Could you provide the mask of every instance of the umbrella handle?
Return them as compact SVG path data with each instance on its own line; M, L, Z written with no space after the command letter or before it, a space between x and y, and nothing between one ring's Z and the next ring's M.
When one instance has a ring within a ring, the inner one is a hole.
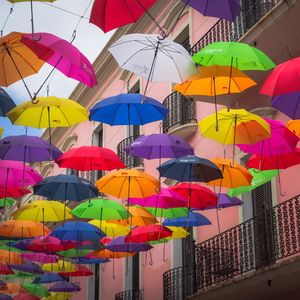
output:
M38 101L40 100L36 99L36 95L35 94L31 101L33 105L34 104L38 104L40 102Z
M142 267L146 267L147 265L147 263L148 259L146 258L148 258L147 253L146 251L145 254L145 261L144 259L145 263L142 262Z
M37 42L41 40L42 38L42 34L39 33L39 35L36 39L35 35L36 35L33 31L32 33L32 40Z
M168 262L168 257L167 259L166 254L165 247L166 243L164 241L163 250L163 262Z
M150 248L149 255L149 265L152 266L153 264L152 253Z

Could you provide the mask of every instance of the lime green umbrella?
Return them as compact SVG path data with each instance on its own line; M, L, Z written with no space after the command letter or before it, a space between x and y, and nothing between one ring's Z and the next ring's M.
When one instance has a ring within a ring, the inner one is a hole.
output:
M216 42L210 44L202 49L192 57L195 63L206 66L218 65L227 66L231 66L241 70L267 70L271 69L275 67L275 65L268 56L258 49L249 45L244 43L234 42Z
M277 170L272 170L260 171L256 169L248 169L251 174L253 177L252 181L250 186L243 186L231 189L228 190L228 195L231 197L235 197L235 196L244 194L250 192L256 188L270 181L277 175L279 171Z
M83 257L90 253L94 251L93 249L68 249L68 250L57 252L57 254L66 258L74 258Z
M28 283L24 283L23 286L28 292L29 293L36 296L40 298L47 297L50 295L46 287L42 286L44 285L34 284Z
M31 280L32 280L38 276L39 275L37 275L30 273L23 272L15 270L14 269L14 274L7 275L3 276L4 280L6 281L15 280L13 279L18 279L22 278L23 279L27 279L27 278Z
M3 206L8 207L9 207L13 206L16 202L14 199L10 198L3 198L1 199L0 200L0 207L5 207Z
M188 209L186 208L170 208L166 209L160 208L156 208L144 207L150 212L157 217L172 218L178 218L189 215L188 214Z
M118 220L128 218L129 214L125 208L117 202L113 200L103 199L94 199L82 203L72 210L73 215L79 218L91 219L106 220Z

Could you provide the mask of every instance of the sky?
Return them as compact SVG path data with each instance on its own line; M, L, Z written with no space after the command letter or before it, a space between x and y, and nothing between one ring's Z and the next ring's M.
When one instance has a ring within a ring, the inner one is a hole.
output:
M69 41L80 17L64 11L60 9L67 10L76 14L82 16L86 9L88 8L84 18L82 18L77 30L76 38L73 43L92 63L94 61L111 36L113 32L105 34L99 28L94 25L89 23L88 19L92 6L93 0L56 0L53 4L38 2L34 2L34 10L35 32L49 32ZM5 35L13 31L23 32L26 33L31 32L30 13L30 2L16 3L13 7L13 13L12 13L2 34ZM78 82L65 76L58 71L56 71L49 81L49 95L68 98ZM17 104L29 100L28 95L21 81L7 87L9 88L4 88L7 92ZM45 64L39 73L26 78L25 80L32 92L37 90L53 67ZM0 127L4 128L3 136L25 134L25 127L12 125L7 118L0 118ZM11 3L5 0L0 0L0 28L2 28L12 6ZM38 135L41 131L29 127L28 134L33 135ZM39 95L46 96L46 86Z

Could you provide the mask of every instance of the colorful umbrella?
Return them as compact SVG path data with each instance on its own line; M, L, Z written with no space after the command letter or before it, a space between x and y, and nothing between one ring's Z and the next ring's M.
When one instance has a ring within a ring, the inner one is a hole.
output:
M67 300L71 299L72 295L73 294L69 293L63 292L65 293L59 293L51 292L49 297L43 298L43 300Z
M74 258L85 257L85 256L93 251L93 249L84 249L74 248L76 249L71 249L63 251L57 252L58 255L65 258Z
M49 293L47 289L47 288L42 285L28 283L24 283L23 286L27 291L29 293L40 298L45 297L46 297L50 294Z
M12 252L8 250L1 250L0 248L0 262L1 266L0 271L1 274L10 274L11 268L9 267L4 267L3 264L11 264L9 263L16 264L21 264L22 262L22 260L19 254L15 252Z
M81 289L77 284L70 282L65 281L61 281L61 282L54 283L48 290L50 292L77 292L81 290Z
M7 264L8 260L4 259L4 258L3 254L2 257L0 254L0 274L3 275L9 275L14 273L11 269ZM14 261L22 261L18 259L20 258L18 258ZM8 256L8 257L9 258L11 255ZM1 262L2 260L3 262L3 263Z
M140 243L130 242L126 242L126 238L125 236L122 236L115 238L105 247L109 250L113 252L143 252L152 249L152 246L147 243Z
M20 285L15 283L9 283L11 282L7 283L6 287L0 289L0 294L5 294L14 295L26 292L26 289Z
M111 223L105 221L97 220L93 220L89 221L89 223L97 227L103 231L106 235L107 236L111 237L115 237L128 234L130 230L128 227L117 224Z
M0 117L6 117L7 112L14 108L16 105L12 99L4 89L0 88Z
M211 225L211 223L206 217L201 214L194 212L189 212L189 215L184 217L177 218L171 219L166 219L163 223L164 226L187 227L190 226L200 226Z
M12 300L13 298L9 295L4 294L0 294L0 300Z
M162 104L156 100L152 98L148 97L144 97L140 94L120 94L102 100L93 106L90 111L90 120L96 121L108 124L113 126L120 125L142 125L157 121L163 120L168 113L168 109Z
M190 233L183 228L181 227L171 226L167 226L165 227L172 231L172 236L166 238L166 240L173 239L177 239L186 238Z
M22 253L21 252L20 257L25 260L43 264L44 263L53 263L58 261L58 257L56 255L43 253L44 252L25 252L27 253Z
M174 135L164 134L152 134L150 135L142 136L133 141L131 145L124 150L131 155L142 157L147 159L176 158L189 155L194 155L194 151L192 147L182 138L178 136Z
M131 257L135 255L137 253L133 252L114 252L110 250L106 249L103 249L95 251L87 256L90 258L108 259L117 259Z
M150 212L157 217L172 218L176 218L184 216L187 216L189 210L186 208L180 207L182 208L170 208L166 209L160 208L147 207L146 209Z
M24 263L20 264L9 264L9 267L12 269L22 272L33 274L42 274L44 273L40 266L37 264L33 262L29 261L25 261Z
M0 187L0 198L5 200L6 199L10 199L6 197L11 197L16 198L21 197L27 194L30 194L31 192L28 188L18 187ZM6 205L6 200L5 203L3 201L3 206Z
M63 271L59 271L59 274L63 276L74 277L85 277L94 275L92 271L88 268L82 265L74 265L74 270L68 271L69 270Z
M10 198L1 198L0 201L0 208L3 207L9 207L13 206L16 202L14 199Z
M287 124L287 128L291 131L300 139L300 120L289 120Z
M1 137L4 130L3 128L0 128L0 137Z
M92 258L84 257L78 257L80 258L73 259L73 262L77 264L86 264L90 265L97 264L104 264L110 261L109 260L109 259Z
M0 280L0 289L6 286L6 282L5 282L2 280Z
M292 119L300 119L300 91L296 92L295 92L276 96L272 98L272 106L278 110L282 112Z
M61 281L65 281L67 279L62 276L56 273L45 272L45 273L34 279L32 283L35 284L41 284L57 282Z
M64 272L75 272L76 270L75 265L68 261L62 260L60 260L56 263L50 263L44 264L42 265L42 269L47 272L53 272L57 273ZM63 276L65 275L59 274Z
M202 210L217 209L226 208L230 207L239 206L243 204L243 200L242 202L239 198L233 197L229 197L229 195L225 194L220 194L218 199L218 203L216 205L207 207L202 209Z
M74 169L82 171L101 170L105 170L109 171L111 170L124 168L126 167L117 155L111 150L107 148L103 148L95 146L81 146L83 147L73 148L69 150L59 157L55 162L62 168L67 168Z
M19 294L14 296L13 299L14 300L40 300L40 298L31 294L27 293L21 293Z

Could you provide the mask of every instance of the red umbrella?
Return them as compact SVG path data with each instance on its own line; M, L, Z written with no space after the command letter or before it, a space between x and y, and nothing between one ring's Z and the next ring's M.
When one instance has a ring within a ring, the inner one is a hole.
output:
M270 96L274 96L300 91L300 57L296 57L298 58L293 58L277 66L266 79L259 93L265 94Z
M14 273L11 269L7 264L0 263L0 274L3 275L7 275L14 274Z
M157 0L127 0L123 1L109 0L95 0L92 9L90 18L90 22L94 24L100 28L105 32L118 28L127 24L133 23L137 21L153 4L157 2Z
M93 274L93 272L87 267L83 265L75 265L75 267L76 271L72 272L60 272L59 274L63 276L74 277L81 277L92 276Z
M125 239L125 243L126 242L145 243L146 242L159 240L167 237L172 236L172 231L162 225L156 224L149 224L151 225L136 227L133 229L131 231L127 236Z
M182 196L187 199L187 205L186 205L188 208L188 199L190 198L189 202L190 204L190 208L197 209L204 209L208 207L215 206L218 204L218 198L216 194L209 189L201 186L197 184L182 183L177 185L170 187L171 190L173 190Z
M27 293L21 293L13 297L13 300L40 300L40 298L31 294Z
M82 171L101 170L106 170L108 171L116 169L121 169L126 167L117 155L112 150L95 146L81 146L83 147L73 148L60 156L56 162L60 167L74 169Z
M26 188L22 189L24 188L11 187L7 187L7 189L4 187L0 187L0 198L9 197L16 198L21 197L27 194L31 193L32 192L28 189Z

